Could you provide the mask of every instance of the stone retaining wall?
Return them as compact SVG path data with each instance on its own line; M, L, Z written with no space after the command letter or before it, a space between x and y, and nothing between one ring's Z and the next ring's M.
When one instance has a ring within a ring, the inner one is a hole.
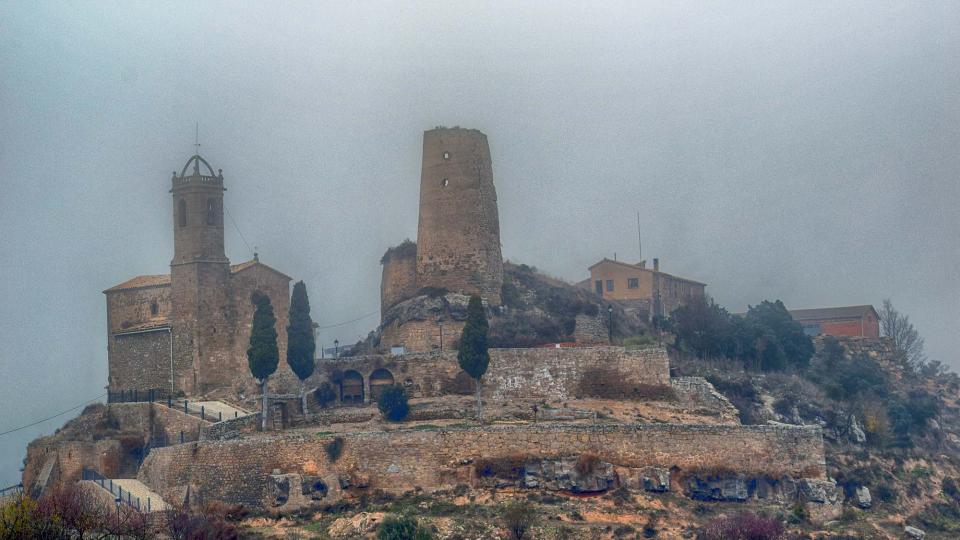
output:
M189 486L198 497L261 507L269 504L271 486L268 477L274 470L313 477L337 475L351 479L352 484L391 491L446 488L474 481L472 461L479 458L552 457L589 453L617 466L674 468L691 472L734 471L749 475L759 475L821 478L826 474L821 431L816 427L745 426L652 424L646 425L534 424L525 425L419 430L341 434L345 441L341 457L331 464L324 449L334 436L305 433L187 444L154 450L141 467L139 479L170 501Z
M669 360L665 349L658 347L630 350L619 347L584 347L580 348L558 348L490 349L490 365L483 379L483 396L487 401L501 402L523 399L555 401L576 398L584 378L603 372L627 384L664 386L669 384ZM315 387L349 371L354 371L363 377L365 402L371 401L370 376L379 369L387 369L396 384L403 384L411 397L435 397L452 394L472 394L473 382L458 366L455 350L442 352L410 354L401 356L377 355L322 360L318 362L315 374L308 379L308 387Z

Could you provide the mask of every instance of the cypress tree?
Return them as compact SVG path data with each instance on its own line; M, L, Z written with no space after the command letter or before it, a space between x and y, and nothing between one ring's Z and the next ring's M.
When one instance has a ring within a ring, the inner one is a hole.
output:
M477 405L477 418L482 419L481 380L487 370L489 362L488 344L488 334L489 326L481 298L474 294L469 300L466 323L458 347L458 362L460 366L469 376L475 380Z
M309 301L304 281L299 281L294 286L292 294L289 312L289 324L287 328L287 363L300 381L300 395L303 414L307 413L305 386L306 379L313 373L315 366L315 340L313 332L313 322L311 318Z
M267 394L267 380L277 369L279 362L279 354L277 342L276 320L269 297L256 290L250 299L255 307L252 324L249 347L247 351L248 363L251 373L261 384L263 396L262 415L262 429L266 429L268 399Z

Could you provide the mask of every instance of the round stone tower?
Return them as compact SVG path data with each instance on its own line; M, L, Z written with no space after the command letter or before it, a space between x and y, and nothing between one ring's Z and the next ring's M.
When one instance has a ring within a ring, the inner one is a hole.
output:
M419 287L435 287L468 294L478 294L493 305L499 305L503 276L503 268L500 244L497 200L493 180L490 153L486 135L477 130L454 128L437 128L424 133L416 268Z
M414 296L418 289L416 271L416 245L408 240L387 250L381 260L382 267L381 296L381 321L383 321L388 310L397 304Z

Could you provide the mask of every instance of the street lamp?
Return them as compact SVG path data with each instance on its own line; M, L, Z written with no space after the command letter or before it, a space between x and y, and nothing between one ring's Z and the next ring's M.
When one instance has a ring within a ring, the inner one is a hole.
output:
M335 358L338 358L339 356L338 347L339 349L339 340L337 339L334 340L335 348Z
M117 516L117 524L115 532L117 532L117 538L120 538L119 534L120 526L120 507L122 499L122 496L118 495L114 500L116 508Z
M611 304L608 308L608 341L612 346L612 332L613 330L612 321L613 309Z

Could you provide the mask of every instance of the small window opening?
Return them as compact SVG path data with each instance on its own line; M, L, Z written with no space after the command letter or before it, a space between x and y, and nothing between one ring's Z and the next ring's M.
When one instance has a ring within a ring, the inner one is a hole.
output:
M184 199L180 199L178 203L178 222L180 227L187 227L187 210L186 203Z
M448 160L450 157L450 153L448 152L444 152L443 154L443 158L444 160Z
M638 278L628 278L628 288L631 289L637 289L639 286Z
M156 301L152 301L150 305L150 311L152 316L157 316L158 314L158 309L159 311L158 305Z
M441 183L441 184L443 187L447 187L449 184L449 179L445 178L444 178Z
M613 291L614 289L614 281L612 280L606 280L606 290L609 291Z
M215 200L211 198L207 200L206 216L207 225L216 225L216 217L217 219L216 210L216 204Z

